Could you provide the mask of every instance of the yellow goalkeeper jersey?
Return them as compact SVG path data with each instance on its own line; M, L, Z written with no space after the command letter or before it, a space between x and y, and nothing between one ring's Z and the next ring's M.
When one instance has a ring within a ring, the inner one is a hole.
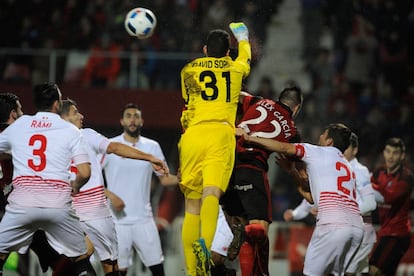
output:
M234 61L228 56L220 58L206 57L196 59L185 65L181 72L181 86L182 96L185 102L185 109L182 114L181 119L181 123L184 130L193 125L205 123L226 123L234 127L237 107L242 81L250 72L250 68L251 50L249 42L245 41L239 42L238 57Z

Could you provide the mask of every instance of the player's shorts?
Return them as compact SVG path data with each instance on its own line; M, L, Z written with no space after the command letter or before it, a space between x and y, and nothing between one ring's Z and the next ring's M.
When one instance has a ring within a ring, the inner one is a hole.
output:
M352 259L345 272L352 274L361 273L369 273L369 256L376 241L376 233L374 228L372 224L364 224L364 234L362 242L354 257Z
M235 132L233 128L227 124L215 123L203 124L192 126L182 135L178 145L180 158L180 166L181 180L180 187L185 197L195 199L200 199L202 193L203 187L210 186L215 186L219 188L224 192L227 188L233 168L235 157Z
M135 249L143 264L148 267L160 264L164 261L160 239L156 225L152 218L144 222L141 221L134 224L115 224L118 241L119 256L118 257L118 265L120 269L125 269L132 265L133 259L133 249Z
M306 253L303 274L306 275L342 275L346 272L346 267L356 252L362 241L363 235L363 228L351 226L326 224L327 225L317 225L315 228Z
M381 236L370 258L370 264L379 268L384 275L394 275L397 270L399 263L401 259L407 251L410 246L411 238L410 236L401 237L391 236Z
M63 254L68 257L77 257L87 252L84 236L79 220L72 209L54 208L19 207L7 205L5 214L0 224L0 252L5 253L16 251L20 253L26 253L30 244L32 241L34 232L39 229L44 230L49 243L59 254Z
M223 208L230 216L239 216L244 217L250 220L256 219L270 222L272 221L272 217L271 194L267 174L264 170L250 166L246 166L237 166L234 170L231 180L231 182L226 192L220 201L223 206Z
M224 214L221 208L220 207L218 218L216 230L212 244L211 249L211 251L218 253L223 256L227 256L227 254L228 248L233 239L233 234L228 224Z
M118 260L118 247L117 238L116 234L115 227L112 217L107 217L105 218L98 218L100 219L82 221L81 224L83 231L87 234L93 245L97 254L99 261L110 260Z

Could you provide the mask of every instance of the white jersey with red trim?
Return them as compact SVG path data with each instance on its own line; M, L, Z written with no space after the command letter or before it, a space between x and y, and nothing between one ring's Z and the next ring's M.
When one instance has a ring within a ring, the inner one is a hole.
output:
M70 173L69 171L72 159L75 164L77 164L89 162L85 141L79 129L72 124L61 119L59 115L51 112L39 112L32 116L23 115L0 134L0 152L11 150L12 158L14 167L13 178L13 190L9 196L8 201L10 205L18 205L28 207L66 208L71 206L71 198Z
M112 192L119 196L125 203L125 207L123 211L119 213L114 213L115 223L125 224L129 224L153 218L152 207L150 201L150 197L152 176L154 172L152 165L149 161L130 159L121 157L114 154L107 154L103 156L103 166L107 183L107 188ZM123 134L111 139L111 140L129 145L165 161L164 155L158 142L154 140L141 136L136 144L131 143L125 140Z
M306 162L310 188L315 207L318 207L317 224L326 224L331 223L356 225L362 227L362 219L360 215L358 204L356 200L356 188L355 175L350 164L336 147L318 146L305 143L296 144L296 155Z
M107 201L104 191L104 181L102 173L102 169L98 155L105 154L111 140L92 129L88 128L86 129L81 129L87 144L87 149L91 164L91 175L89 181L79 190L81 191L72 197L75 210L81 221L89 220L107 217L111 216L110 210ZM71 169L72 171L76 171L76 167Z

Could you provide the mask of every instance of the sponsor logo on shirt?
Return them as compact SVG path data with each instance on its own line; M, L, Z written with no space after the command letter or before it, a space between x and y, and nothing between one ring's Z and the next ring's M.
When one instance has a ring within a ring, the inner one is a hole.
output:
M253 184L250 184L246 185L236 185L235 184L234 189L242 191L252 190L253 188Z

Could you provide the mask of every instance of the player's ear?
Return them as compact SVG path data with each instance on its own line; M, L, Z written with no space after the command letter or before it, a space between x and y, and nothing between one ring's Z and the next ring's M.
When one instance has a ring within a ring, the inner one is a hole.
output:
M14 120L12 121L17 120L18 116L17 112L14 108L10 113L10 117Z
M208 56L207 45L204 45L203 49L203 53L207 56Z
M333 146L334 142L332 138L327 138L326 140L327 146Z

